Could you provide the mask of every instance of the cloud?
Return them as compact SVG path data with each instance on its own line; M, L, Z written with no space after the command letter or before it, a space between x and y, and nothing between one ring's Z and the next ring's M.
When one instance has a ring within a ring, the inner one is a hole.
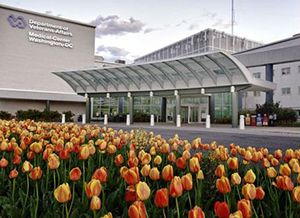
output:
M201 15L204 17L212 19L216 18L217 14L216 12L204 11L205 12Z
M96 37L100 37L104 35L122 35L126 33L136 33L142 31L142 29L145 25L142 21L135 19L132 17L129 18L129 20L125 20L116 15L106 16L108 17L103 17L100 15L94 20L90 22L91 24L96 26Z
M126 56L130 53L126 50L118 47L111 46L107 46L101 45L97 47L96 52L102 56L107 60L109 61L113 61L119 59L127 59Z
M175 26L178 27L187 23L187 21L186 20L182 20L182 21L176 24Z
M218 19L215 23L212 24L212 27L214 27L218 28L227 29L231 27L231 23L230 22L226 22L222 19ZM236 24L237 23L233 24L236 25Z
M147 28L144 30L144 34L146 34L152 32L161 30L163 28L153 28L149 27L151 28Z
M192 24L188 27L188 31L189 30L199 29L199 25L195 23L193 24Z

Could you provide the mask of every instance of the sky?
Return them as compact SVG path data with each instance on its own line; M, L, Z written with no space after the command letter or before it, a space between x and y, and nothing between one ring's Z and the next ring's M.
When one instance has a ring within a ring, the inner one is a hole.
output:
M130 63L136 58L161 48L205 29L210 28L229 33L231 33L231 0L136 0L48 0L0 0L0 4L6 5L61 17L95 25L96 25L95 44L95 53L102 56L108 61L113 61L117 59L123 59ZM263 43L268 43L290 37L300 32L300 0L235 0L234 5L234 15L235 19L234 28L234 35L243 37Z

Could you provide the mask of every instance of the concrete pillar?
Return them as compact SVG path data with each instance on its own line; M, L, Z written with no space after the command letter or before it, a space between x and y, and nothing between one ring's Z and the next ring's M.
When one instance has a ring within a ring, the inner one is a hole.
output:
M104 116L104 125L107 125L108 123L108 115L106 113Z
M205 124L206 128L210 128L211 124L211 122L210 115L206 115L206 126Z
M176 124L179 128L181 125L181 119L180 115L181 117L180 113L181 103L180 96L177 90L174 91L175 99L175 103L176 107L175 105L176 117ZM180 120L180 125L179 123Z
M161 106L161 120L162 122L166 122L166 117L167 103L167 99L166 97L162 97Z
M89 123L90 122L91 108L91 101L90 103L91 99L87 94L85 94L86 102L86 114L85 112L86 123Z
M235 90L235 88L236 87L232 86L230 92L231 92L232 114L232 126L233 128L237 128L238 126L238 94Z
M46 102L46 106L45 110L48 111L50 111L50 100L47 100Z
M130 121L131 119L130 114L127 114L126 117L126 126L130 126Z
M239 129L244 130L245 128L245 122L244 115L240 115Z
M128 94L129 111L130 119L130 124L133 124L133 111L134 101L133 96L132 98L130 91Z
M273 81L273 77L274 73L273 68L273 64L267 64L265 67L265 77L266 81L274 82ZM266 94L266 102L271 103L273 103L273 91L267 91Z
M86 114L82 114L82 124L86 124Z
M150 120L150 126L154 126L155 122L153 113L152 115L151 113Z
M62 119L61 123L64 124L65 122L65 114L62 114Z

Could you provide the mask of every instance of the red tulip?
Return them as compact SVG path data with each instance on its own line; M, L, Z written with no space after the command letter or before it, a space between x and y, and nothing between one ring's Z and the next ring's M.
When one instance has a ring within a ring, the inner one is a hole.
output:
M169 205L169 201L168 190L167 188L163 188L158 190L157 190L155 195L154 202L157 207L162 208L167 207Z
M188 212L188 218L205 218L205 215L201 208L197 206L196 206Z
M146 218L147 216L146 209L144 203L141 201L136 201L129 207L128 212L128 216L131 218Z
M214 211L217 217L222 218L228 218L230 214L230 212L227 202L221 202L217 201L216 203L215 201L214 207Z

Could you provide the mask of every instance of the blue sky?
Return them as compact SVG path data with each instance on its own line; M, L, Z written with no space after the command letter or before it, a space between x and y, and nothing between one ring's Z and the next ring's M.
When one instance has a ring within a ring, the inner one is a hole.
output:
M84 1L74 0L28 0L24 1L18 0L0 0L0 4L3 4L11 6L62 17L87 23L91 22L97 26L95 41L95 52L103 56L108 60L112 60L120 58L125 59L130 62L137 57L158 49L207 28L211 28L230 33L231 29L230 25L231 21L231 0L147 0L88 0ZM300 32L300 0L235 0L235 19L234 34L243 37L265 43L271 42L289 37Z

